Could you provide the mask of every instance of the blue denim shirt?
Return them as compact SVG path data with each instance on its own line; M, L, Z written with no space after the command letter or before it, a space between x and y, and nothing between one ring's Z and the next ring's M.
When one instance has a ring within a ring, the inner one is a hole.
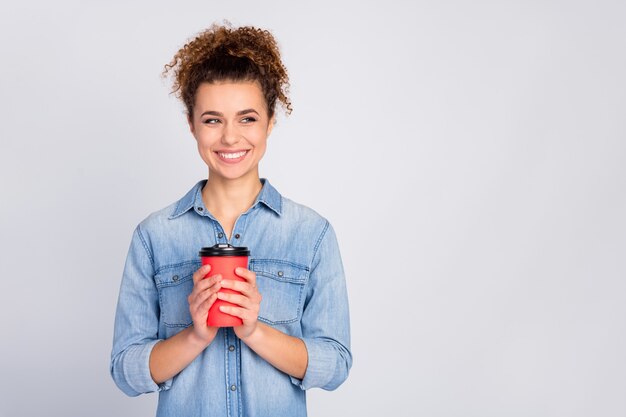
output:
M237 219L230 242L219 222L209 213L203 202L201 192L206 180L200 181L179 201L150 215L138 225L133 234L123 274L116 314L110 372L115 382L121 390L130 396L159 391L157 416L236 416L297 417L306 415L305 390L314 387L333 390L347 378L351 363L348 301L342 263L334 231L328 221L312 210L283 197L263 178L263 186L254 205ZM248 268L256 273L257 285L262 296L259 320L285 333L303 339L308 353L308 365L304 378L299 380L276 369L238 339L231 328L221 328L213 342L191 363L175 377L159 385L152 380L149 369L149 358L152 348L160 340L169 338L192 324L187 297L193 288L192 275L200 266L199 248L227 242L235 246L247 246L251 252Z

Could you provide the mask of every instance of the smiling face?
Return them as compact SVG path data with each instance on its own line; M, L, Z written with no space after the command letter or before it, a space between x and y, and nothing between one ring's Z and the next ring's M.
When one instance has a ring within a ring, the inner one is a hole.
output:
M269 118L267 106L260 85L254 81L243 81L233 82L228 81L215 83L203 83L197 88L194 110L189 122L190 129L197 142L200 155L209 168L209 177L226 180L258 178L258 164L265 152L267 139L273 127L273 119Z

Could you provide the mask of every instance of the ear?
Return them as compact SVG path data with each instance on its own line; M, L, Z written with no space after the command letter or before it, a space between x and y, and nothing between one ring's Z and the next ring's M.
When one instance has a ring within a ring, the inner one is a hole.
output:
M191 134L195 136L194 126L193 121L193 119L191 115L187 114L187 120Z
M276 122L276 120L275 116L272 116L270 119L268 124L266 136L269 137L271 133Z

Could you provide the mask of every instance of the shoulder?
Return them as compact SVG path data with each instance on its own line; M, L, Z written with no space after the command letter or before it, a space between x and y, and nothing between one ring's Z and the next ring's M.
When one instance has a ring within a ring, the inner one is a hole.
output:
M282 216L286 222L290 223L300 232L310 237L319 240L323 238L326 233L330 230L332 231L332 227L328 219L312 208L303 204L298 203L288 198L283 197L283 211Z
M272 213L278 216L273 216L271 221L280 223L281 227L290 226L298 229L326 227L328 223L327 219L311 208L305 205L296 202L284 196L275 189L267 179L261 179L264 185L259 198L259 202L263 203L268 209L267 213Z
M315 210L310 207L303 204L298 203L290 199L283 196L282 198L283 202L283 215L292 219L304 221L319 222L327 222L328 220L323 216Z
M190 217L185 215L193 210L198 194L206 180L202 180L195 184L186 194L176 201L162 208L151 213L140 222L137 227L139 233L155 234L177 227L175 219Z
M172 214L176 208L178 202L175 202L169 205L151 213L142 220L140 222L138 225L138 229L145 233L152 233L167 227L170 222L171 222L170 218Z

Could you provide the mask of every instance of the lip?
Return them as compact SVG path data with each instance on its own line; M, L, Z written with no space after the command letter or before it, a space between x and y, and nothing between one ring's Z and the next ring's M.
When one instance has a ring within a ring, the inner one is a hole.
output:
M241 149L237 150L222 150L214 151L215 154L220 161L227 164L236 164L240 162L245 159L248 154L250 153L250 149ZM227 158L222 155L225 154L237 154L242 153L244 154L240 156L235 158Z

